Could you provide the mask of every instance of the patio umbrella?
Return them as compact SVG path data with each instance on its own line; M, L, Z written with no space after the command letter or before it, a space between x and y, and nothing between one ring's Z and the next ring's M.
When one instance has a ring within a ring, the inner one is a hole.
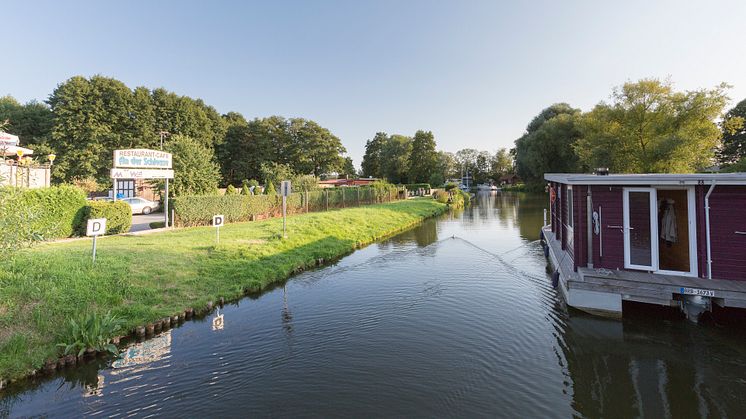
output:
M3 157L12 156L17 156L18 150L22 151L24 156L33 154L33 150L25 148L18 146L12 146L4 145L0 142L0 153Z

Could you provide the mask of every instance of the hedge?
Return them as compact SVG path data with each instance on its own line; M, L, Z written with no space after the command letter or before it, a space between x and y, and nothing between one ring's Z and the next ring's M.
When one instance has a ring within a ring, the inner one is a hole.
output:
M88 201L83 209L83 216L80 224L77 230L78 235L84 236L86 233L88 219L106 218L106 235L125 233L130 230L132 222L132 213L131 206L123 201L108 202L106 201Z
M7 187L0 188L0 201L2 201L0 216L0 225L11 226L15 223L20 222L29 227L29 231L39 236L44 240L48 240L71 237L83 219L83 209L86 204L85 193L77 187L66 185L52 187L31 189L23 189Z
M209 225L214 215L224 215L226 222L234 222L249 221L261 216L271 217L281 215L282 196L274 195L211 195L209 196L184 196L173 198L169 201L176 214L176 223L180 226L192 226ZM287 200L287 210L289 214L304 212L322 211L327 209L340 208L387 201L403 197L403 190L389 184L383 184L370 187L353 187L333 188L301 193L292 193Z

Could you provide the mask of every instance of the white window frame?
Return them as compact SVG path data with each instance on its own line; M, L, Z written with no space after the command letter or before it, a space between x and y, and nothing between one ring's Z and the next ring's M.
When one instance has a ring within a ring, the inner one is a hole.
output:
M567 232L566 245L567 247L572 249L574 255L574 203L573 201L574 197L574 193L571 185L568 185L567 188L566 198L567 202L567 219L566 228Z
M624 264L626 269L641 270L654 272L659 270L658 263L659 256L658 245L657 199L656 188L647 187L645 188L623 188L623 219L624 241ZM629 192L645 192L649 193L650 200L649 217L651 237L650 251L651 253L651 266L639 265L631 263L631 247L629 197Z

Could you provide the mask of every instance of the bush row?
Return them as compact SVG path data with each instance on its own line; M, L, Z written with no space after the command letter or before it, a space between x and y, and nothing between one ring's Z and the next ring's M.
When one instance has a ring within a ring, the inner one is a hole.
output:
M0 189L0 201L2 201L2 212L0 216L4 220L0 223L6 228L13 228L13 223L18 224L15 228L27 230L31 234L36 235L41 240L46 240L71 237L83 220L83 209L86 204L85 195L83 191L73 186L64 185L55 187L32 189L23 189L7 187Z
M88 201L83 209L83 214L82 221L78 229L77 234L83 237L86 233L87 223L88 219L106 218L106 234L118 234L128 232L131 227L132 221L132 215L130 205L123 201L108 202L104 201Z
M233 222L250 221L260 217L266 217L277 216L281 214L282 197L277 195L216 195L214 196L183 196L171 199L171 204L176 214L176 224L180 226L191 226L210 225L213 216L219 214L224 215L226 222ZM323 211L327 209L339 208L383 202L403 198L403 190L391 184L384 184L368 187L350 187L334 188L298 193L292 193L287 199L287 210L289 214L304 212Z
M36 241L66 238L75 235L85 235L87 220L91 218L107 218L107 234L115 234L129 231L132 219L130 206L124 202L107 202L87 201L82 190L72 185L64 185L45 188L25 189L6 187L0 189L0 228L3 232L0 238L7 247L11 247L13 242L19 247Z

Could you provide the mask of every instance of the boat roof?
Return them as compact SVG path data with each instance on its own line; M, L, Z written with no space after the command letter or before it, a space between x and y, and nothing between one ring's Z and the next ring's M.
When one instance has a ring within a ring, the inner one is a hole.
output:
M746 185L746 173L742 172L736 173L699 173L677 174L612 174L606 175L563 173L545 173L544 178L548 181L571 185L695 185L699 184L738 185Z

